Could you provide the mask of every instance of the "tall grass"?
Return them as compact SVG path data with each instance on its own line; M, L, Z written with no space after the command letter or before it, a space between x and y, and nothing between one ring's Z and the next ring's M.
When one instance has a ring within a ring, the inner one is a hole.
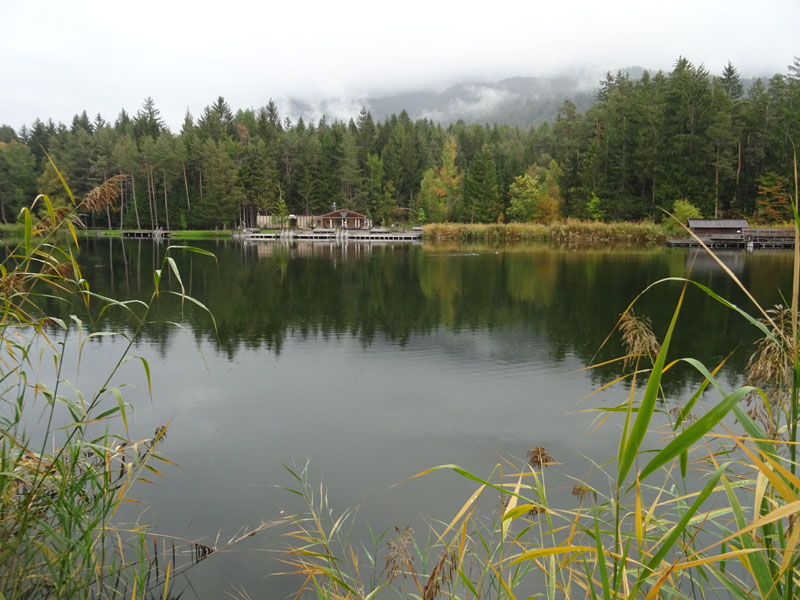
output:
M685 278L670 278L653 283L627 307L616 326L628 351L620 359L626 374L603 388L620 389L619 402L595 409L599 425L616 420L622 427L616 456L591 462L591 476L569 479L578 507L559 506L550 499L554 476L548 472L555 460L544 447L532 448L525 464L505 460L486 478L453 464L435 466L417 477L444 470L456 472L476 487L452 518L433 526L432 542L424 545L403 531L373 554L358 550L341 533L351 514L333 514L322 500L309 502L307 514L296 516L286 561L307 579L300 593L321 598L413 597L418 598L604 598L668 599L721 598L787 600L800 596L800 484L797 461L800 367L798 356L798 294L800 286L800 222L795 201L796 237L790 308L761 306L727 267L706 248L749 299L747 311L735 305L702 284ZM756 329L761 336L742 386L729 390L716 376L723 364L707 366L695 358L675 358L671 346L686 293L708 295ZM657 337L648 321L632 314L641 295L675 290L674 314L666 330ZM661 383L680 363L700 372L704 381L683 404L666 397Z
M491 240L504 241L525 241L542 240L560 243L575 241L601 243L654 243L666 240L666 232L663 226L650 222L619 222L609 223L571 219L550 224L534 223L482 224L454 223L437 223L425 225L423 229L423 237L427 240L446 240L479 241Z
M81 213L103 211L115 202L120 189L116 178L106 182L79 200L61 179L72 203L58 208L43 194L19 214L22 225L19 245L9 249L0 266L0 503L0 599L150 597L158 587L166 598L171 576L210 554L211 548L190 544L196 554L176 565L175 540L154 537L145 527L118 527L113 520L122 506L130 500L135 482L160 476L159 468L170 463L157 450L168 434L166 423L145 439L135 440L127 427L131 408L124 400L120 386L115 383L120 368L129 361L139 362L150 387L150 367L145 359L130 353L141 330L152 325L148 315L157 298L175 297L181 302L199 302L183 294L183 285L172 254L177 251L208 252L186 247L166 249L160 269L154 271L154 291L149 302L112 300L94 293L76 258ZM68 354L81 355L88 341L101 336L121 338L124 348L100 385L95 390L80 390L71 383L65 362ZM134 315L137 326L133 332L97 330L104 312L121 309ZM43 308L45 302L70 302L75 296L82 300L90 321L72 315L67 320L49 314ZM167 272L179 291L164 285Z

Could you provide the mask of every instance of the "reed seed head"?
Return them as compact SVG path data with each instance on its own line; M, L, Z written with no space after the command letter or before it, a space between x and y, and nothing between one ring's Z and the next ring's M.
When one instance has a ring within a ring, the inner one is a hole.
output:
M639 357L646 356L653 362L660 349L660 344L653 332L651 319L644 317L638 317L631 311L622 316L619 327L622 335L622 340L627 352L624 362L625 367L631 366Z
M532 467L537 468L550 465L555 463L555 461L551 454L542 446L536 446L536 447L528 451L527 455L529 462Z
M115 175L96 187L89 191L84 198L82 205L88 212L96 213L115 206L117 198L121 192L120 182L128 176L125 175Z
M399 574L404 578L410 574L415 574L414 564L414 560L410 550L413 540L413 530L407 526L401 529L395 525L396 536L387 542L388 552L385 561L384 571L387 573L387 578L389 582L393 581Z

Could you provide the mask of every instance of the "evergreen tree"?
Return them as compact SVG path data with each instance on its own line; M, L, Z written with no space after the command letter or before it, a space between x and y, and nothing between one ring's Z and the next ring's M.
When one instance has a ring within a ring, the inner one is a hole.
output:
M350 208L359 212L367 211L362 193L361 171L359 167L355 134L348 130L344 132L341 138L339 150L340 201L340 206Z
M384 187L383 198L375 216L378 222L386 226L391 225L398 210L398 206L395 187L392 181L387 181Z
M720 197L721 191L733 188L733 178L735 174L737 156L735 152L738 142L733 119L733 112L734 106L732 98L725 89L721 80L715 79L713 84L712 95L712 108L713 116L706 133L708 140L708 154L714 169L714 218L719 218L723 210L730 206L730 201L723 206Z
M368 155L375 152L376 127L370 113L362 106L356 125L357 129L358 147L358 156L359 164L362 170L366 171Z
M160 116L160 112L155 106L154 100L148 96L144 101L142 107L133 120L133 129L135 137L138 140L145 136L150 136L154 141L158 136L164 129L164 125Z
M5 125L0 125L0 143L8 143L14 141L18 141L17 135L15 131L11 126Z
M3 223L14 222L23 206L29 206L36 194L36 171L35 158L27 146L15 140L8 142L0 142L0 218Z
M564 171L565 207L566 216L578 216L583 210L576 193L579 187L580 153L579 122L576 105L571 101L566 99L559 110L557 119L553 127L553 155L555 159L562 167Z
M120 112L114 124L115 130L120 134L129 135L133 136L135 134L133 121L123 107Z
M738 100L744 95L744 89L739 75L737 71L730 61L729 61L723 69L722 75L720 78L720 84L723 89L734 102Z
M384 167L383 160L375 154L367 154L367 197L369 209L368 215L375 219L384 201Z
M239 215L239 209L243 194L240 186L236 179L236 170L234 162L228 154L213 140L207 139L199 149L201 162L204 175L203 186L203 194L197 208L190 217L189 225L195 227L227 228L235 224Z
M463 220L470 222L487 223L495 221L498 215L498 197L497 182L494 158L488 144L484 144L480 152L478 152L470 163L465 179L464 190L464 204L461 216Z

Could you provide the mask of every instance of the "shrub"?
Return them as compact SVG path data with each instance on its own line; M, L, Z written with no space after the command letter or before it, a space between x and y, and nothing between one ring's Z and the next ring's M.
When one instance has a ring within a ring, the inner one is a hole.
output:
M679 199L674 202L672 212L672 216L665 219L664 226L672 236L689 236L682 225L687 225L688 219L698 219L703 217L698 208L685 199Z

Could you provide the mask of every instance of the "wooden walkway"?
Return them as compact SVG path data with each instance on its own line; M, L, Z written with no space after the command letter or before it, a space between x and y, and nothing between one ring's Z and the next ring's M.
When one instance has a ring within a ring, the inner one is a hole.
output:
M794 228L744 228L741 233L720 233L699 237L706 246L718 248L794 248ZM667 247L699 247L700 245L694 237L684 239L673 239L667 240Z
M392 241L411 242L420 240L422 236L422 231L402 232L393 232L389 230L348 230L326 229L317 229L313 230L290 230L272 233L248 233L244 235L245 240L327 240L352 241Z
M171 231L158 228L155 230L133 230L123 231L122 236L124 238L139 239L162 239L171 237Z

